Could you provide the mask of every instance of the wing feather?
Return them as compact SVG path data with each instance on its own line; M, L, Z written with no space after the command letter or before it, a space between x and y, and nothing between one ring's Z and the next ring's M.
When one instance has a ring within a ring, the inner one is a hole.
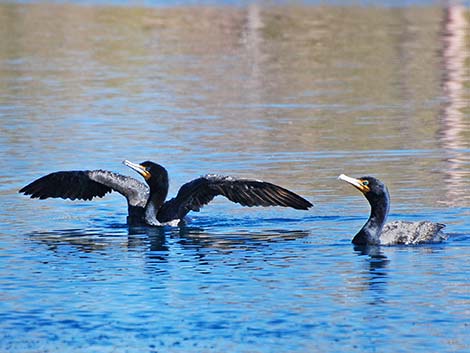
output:
M313 206L310 202L298 195L288 190L277 185L262 181L246 179L238 179L231 177L215 175L206 175L185 184L181 187L176 197L166 202L159 213L159 221L165 221L176 218L182 218L190 211L199 211L202 207L210 202L216 196L220 195L225 197L231 201L247 207L258 206L278 206L289 207L302 210L306 210Z
M86 171L61 171L48 174L34 181L22 188L19 192L34 198L44 199L51 198L59 198L75 200L91 200L95 197L102 197L113 191L118 192L127 198L130 205L144 207L148 197L149 191L146 185L133 178L102 170Z

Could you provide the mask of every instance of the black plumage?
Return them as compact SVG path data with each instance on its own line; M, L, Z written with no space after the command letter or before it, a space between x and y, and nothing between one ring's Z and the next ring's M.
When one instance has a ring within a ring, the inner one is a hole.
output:
M90 171L62 171L49 174L36 180L23 188L19 191L34 198L45 199L50 197L54 198L90 200L94 197L102 197L106 194L111 192L112 188L106 185L93 180Z
M19 192L34 198L45 199L50 197L55 198L90 200L96 197L102 197L115 190L127 198L128 206L128 223L133 224L142 224L158 225L176 220L183 220L189 211L198 211L215 197L221 195L233 202L249 207L256 206L280 206L303 210L310 208L312 204L300 196L288 190L277 185L262 181L246 179L237 179L232 177L216 175L206 175L191 181L183 185L175 197L165 202L169 187L168 174L164 166L148 161L138 164L124 161L125 164L143 176L147 184L145 184L133 178L104 170L66 171L55 172L42 177L22 188Z
M415 244L441 242L447 239L446 235L441 231L445 226L444 224L427 221L412 222L404 221L396 221L385 223L389 212L390 204L390 195L388 189L385 184L375 177L366 176L356 179L342 174L337 178L352 185L364 194L371 207L371 212L368 220L357 234L353 237L352 243L356 245L389 245L402 244L406 245Z
M288 190L276 185L262 181L243 179L236 179L232 177L213 175L206 175L185 184L181 187L176 197L164 203L158 213L157 219L162 222L167 222L174 218L181 219L190 211L198 211L215 197L219 195L223 196L231 201L247 207L258 206L279 206L290 207L301 210L306 210L312 206L312 204L298 195Z

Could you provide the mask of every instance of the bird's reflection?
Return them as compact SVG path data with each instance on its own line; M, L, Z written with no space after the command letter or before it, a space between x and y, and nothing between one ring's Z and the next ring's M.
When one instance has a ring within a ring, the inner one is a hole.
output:
M231 228L230 232L218 233L209 231L196 227L128 227L124 224L121 228L116 226L111 234L108 228L102 230L84 229L72 229L30 233L30 239L37 244L46 245L48 250L52 252L54 256L72 258L77 255L81 258L92 256L102 258L104 262L109 258L121 258L123 254L132 254L133 258L141 259L142 271L159 277L171 274L174 264L183 264L192 267L196 272L206 274L213 271L213 265L228 258L230 253L237 253L236 258L240 259L238 253L247 254L247 261L253 261L249 258L253 253L275 242L281 242L290 241L308 236L308 232L297 230L269 230L252 233L246 230L237 232Z
M141 246L144 238L145 239L145 243L149 245L149 251L154 252L168 251L168 247L166 243L166 229L163 227L140 227L128 226L128 248L136 248Z
M127 251L141 251L151 260L165 261L173 245L177 246L185 250L197 251L204 249L226 252L252 249L265 246L270 243L294 240L308 236L309 232L298 230L273 229L267 230L252 230L242 229L238 231L231 228L229 232L217 230L217 231L206 230L200 227L187 226L183 227L152 227L148 226L138 227L129 226L122 224L117 224L109 227L84 229L67 229L33 232L27 235L33 242L47 245L48 251L57 252L66 246L69 252L72 245L74 252L90 253L95 252L105 252L112 248L123 248Z
M59 229L61 230L41 231L37 231L27 234L28 236L33 242L47 245L48 250L54 252L58 252L62 246L66 245L71 246L76 250L84 253L101 252L112 244L110 237L98 230L92 229Z
M354 245L354 251L360 256L365 256L366 258L364 263L366 276L364 276L364 280L363 287L371 291L373 298L370 302L371 305L375 305L384 302L386 286L387 284L387 271L386 269L390 261L384 254L380 246Z
M269 243L287 241L302 238L308 236L309 232L298 230L266 230L254 232L244 231L232 231L225 233L212 233L199 229L188 229L182 228L179 232L180 244L194 247L209 248L226 252L234 250L247 250L263 246Z

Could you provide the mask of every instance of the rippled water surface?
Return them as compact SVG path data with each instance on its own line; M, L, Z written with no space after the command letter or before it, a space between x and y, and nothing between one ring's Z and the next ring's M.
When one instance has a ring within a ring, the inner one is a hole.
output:
M0 8L0 199L0 352L461 352L470 351L470 102L469 8L457 4L447 7L438 3L385 7L379 4L357 6L230 4L139 6L111 2L95 4L1 3ZM149 159L165 165L171 176L170 194L175 195L180 185L202 174L214 173L262 179L285 186L316 203L311 211L270 208L243 208L220 197L192 216L192 224L183 228L127 228L125 200L118 194L88 202L57 199L32 200L17 193L18 188L51 171L101 168L128 175L136 174L121 164L123 158L138 162ZM368 216L368 203L355 189L335 179L341 172L352 176L375 175L387 183L392 195L391 219L416 220L427 219L447 224L448 241L439 245L355 249L349 242Z

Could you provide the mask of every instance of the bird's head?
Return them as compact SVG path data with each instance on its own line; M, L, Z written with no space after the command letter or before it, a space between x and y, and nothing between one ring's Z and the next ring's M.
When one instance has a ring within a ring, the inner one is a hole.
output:
M386 185L378 179L374 177L370 176L364 176L356 179L342 174L337 179L342 180L350 184L356 188L363 193L366 198L371 204L375 204L381 201L388 201L389 195Z
M124 160L123 163L124 164L143 176L149 186L161 183L168 185L168 173L164 167L156 163L150 161L146 161L139 164L133 163L127 160Z

